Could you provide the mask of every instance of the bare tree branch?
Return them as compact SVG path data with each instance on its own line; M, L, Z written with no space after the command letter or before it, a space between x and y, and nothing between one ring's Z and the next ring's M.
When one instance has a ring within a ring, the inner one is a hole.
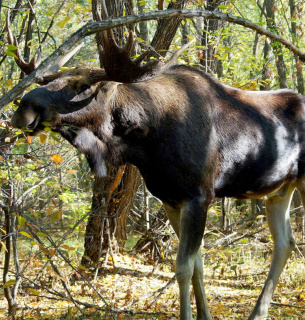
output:
M198 17L202 17L206 19L210 19L223 20L249 28L276 41L280 42L299 57L300 61L305 62L305 53L298 48L286 39L265 29L250 21L242 18L233 16L225 13L202 10L163 10L165 11L160 11L145 13L137 15L121 17L110 20L107 20L95 22L89 22L73 34L52 54L42 62L40 66L21 82L0 99L0 111L9 103L15 99L28 87L38 79L42 77L57 61L66 52L72 50L78 41L87 36L97 32L124 25L126 24L137 23L141 21L155 20L178 16L182 18Z

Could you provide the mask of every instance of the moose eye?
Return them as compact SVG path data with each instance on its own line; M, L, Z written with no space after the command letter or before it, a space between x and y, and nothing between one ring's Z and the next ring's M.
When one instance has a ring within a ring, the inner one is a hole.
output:
M90 88L90 86L86 84L83 84L79 89L79 93L83 92Z

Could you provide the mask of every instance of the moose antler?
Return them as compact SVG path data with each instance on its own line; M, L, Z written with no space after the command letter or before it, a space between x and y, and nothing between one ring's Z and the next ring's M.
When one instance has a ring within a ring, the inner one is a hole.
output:
M133 82L142 81L148 78L152 77L161 72L169 66L164 65L157 59L153 59L145 64L142 64L143 61L152 51L146 51L137 58L133 59L131 58L134 45L134 33L130 31L126 45L124 47L120 47L116 41L112 29L108 29L99 33L98 39L100 43L98 47L101 60L106 73L111 80L122 82ZM101 0L101 12L95 7L96 14L95 18L99 21L105 20L109 18L106 5L105 0ZM187 46L183 46L170 60L170 66L174 63L183 50L190 45L190 42Z
M134 45L134 33L130 31L125 47L120 47L116 41L112 29L108 29L99 33L99 42L98 46L100 58L106 73L111 80L122 82L134 82L143 80L153 75L158 68L159 60L154 60L144 65L141 65L142 60L138 59L133 59L131 58ZM105 2L105 0L101 1L101 13L97 8L96 13L96 20L101 21L109 18Z
M18 66L25 74L29 75L33 71L38 68L41 62L41 53L39 49L32 59L28 63L24 60L20 51L17 39L13 34L10 28L10 15L9 10L7 12L6 23L8 42L10 45L14 45L17 49L11 50L15 55L15 61ZM85 43L81 43L64 55L60 55L54 62L49 65L47 70L43 74L43 76L36 77L36 82L40 84L46 84L58 78L62 75L58 70L78 52ZM101 73L105 78L105 74L94 69L94 71L92 71L93 75L91 75L92 79L96 79L96 74L98 74L99 78L102 78Z
M16 63L23 72L28 75L29 74L39 66L41 62L41 53L39 49L37 51L33 58L29 61L31 62L26 62L23 58L20 51L19 46L17 39L13 34L10 28L10 13L8 9L7 13L6 22L6 26L8 34L8 42L10 45L14 45L17 49L11 51L16 55L15 59ZM36 53L37 55L37 60L36 57Z

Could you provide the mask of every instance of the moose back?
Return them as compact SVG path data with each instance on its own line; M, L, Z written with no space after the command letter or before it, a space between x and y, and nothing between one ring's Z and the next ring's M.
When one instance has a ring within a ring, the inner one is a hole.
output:
M270 272L250 319L262 319L266 317L273 292L283 269L294 247L294 241L290 225L289 208L293 191L298 187L304 199L305 143L305 98L289 90L266 92L249 92L226 86L204 73L188 66L175 66L148 80L135 83L122 83L96 77L93 69L80 68L61 73L59 77L45 86L32 90L24 96L12 119L12 126L29 130L34 134L44 128L43 123L50 122L52 130L59 132L73 145L85 154L92 169L99 176L104 176L106 172L105 161L117 165L129 162L138 167L150 191L163 201L168 217L180 240L176 264L176 274L180 291L181 319L190 320L192 316L189 289L192 282L196 300L198 319L211 319L203 284L203 277L200 250L208 208L214 197L260 198L265 196L267 219L274 242L274 249Z

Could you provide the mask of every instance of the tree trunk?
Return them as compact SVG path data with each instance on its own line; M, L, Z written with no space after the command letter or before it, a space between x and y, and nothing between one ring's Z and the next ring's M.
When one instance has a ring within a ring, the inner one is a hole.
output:
M260 90L270 90L270 79L272 75L272 70L269 65L269 61L271 53L271 48L267 39L265 41L264 48L264 52L263 50L264 56L263 55L264 61L264 63L262 73L262 82L260 86Z
M303 96L304 92L304 88L303 67L303 63L299 60L298 56L294 54L295 63L296 67L296 71L297 89L298 93L302 94ZM291 17L291 30L292 40L295 45L298 46L299 44L296 28L296 9L295 0L289 0L290 11Z
M16 241L15 234L13 238L14 227L12 224L12 220L16 220L11 218L16 216L12 216L11 208L13 207L14 189L14 185L11 180L9 168L8 163L9 163L9 159L12 148L12 144L5 142L8 137L12 138L11 133L7 130L0 130L0 144L2 147L0 150L0 162L3 167L6 166L8 173L8 180L2 184L0 189L0 193L3 197L0 201L0 213L3 212L4 216L4 225L3 225L5 232L1 231L1 242L5 244L4 250L3 271L3 285L10 280L10 272L9 268L12 261L11 257L11 253L15 251L16 247L13 241ZM16 275L16 282L12 288L12 286L8 286L3 289L5 298L6 298L8 305L8 319L17 319L16 315L17 307L17 303L16 298L19 284L20 280L17 281L19 275ZM3 248L3 244L0 244L0 253ZM14 259L17 259L16 255ZM12 248L12 243L13 245L13 251Z
M182 19L177 17L175 18L167 18L159 20L156 32L150 45L157 51L159 51L158 55L165 56L180 24ZM181 0L179 1L171 1L167 9L184 9L189 0Z
M279 84L280 88L287 88L286 75L286 68L283 55L282 48L282 47L279 42L272 40L271 39L271 44L275 58L276 66L279 78ZM265 0L266 10L266 20L268 29L273 32L277 34L279 34L279 33L276 26L275 17L274 10L275 12L275 0Z
M108 251L109 245L113 247L118 244L123 245L126 238L126 222L127 216L131 209L136 192L140 183L140 175L137 169L133 166L129 164L118 168L108 166L108 177L104 178L94 178L91 211L86 228L84 248L84 255L82 261L82 265L87 265L91 263L97 263L100 256Z
M213 33L218 30L223 26L224 22L216 20L203 20L203 26L200 28L202 33L202 40L200 45L207 48L203 50L203 54L200 58L200 63L204 68L206 72L211 73L216 73L218 77L223 77L223 70L222 61L216 58L215 55L217 52L217 48L213 45L211 45L211 40L213 37ZM226 5L227 1L215 0L207 0L206 4L204 8L206 10L213 11L217 11L219 4Z
M148 39L148 31L147 22L146 22L143 21L139 23L139 31L138 35L142 40L147 41ZM145 2L144 4L139 0L137 0L137 5L139 13L143 13L145 8Z
M123 244L126 237L126 218L131 209L136 192L140 183L140 175L138 170L130 164L123 168L108 167L108 174L107 178L94 178L91 211L86 228L84 248L84 255L82 259L82 264L87 265L91 262L97 263L102 254L108 251L109 245ZM155 45L159 49L168 49L169 46L176 32L181 20L180 18L171 18L160 21L154 39ZM122 15L123 5L123 0L113 2L108 0L106 2L109 16L116 17ZM171 9L183 8L188 1L184 0L185 1L171 2L169 6ZM97 10L99 10L99 4L97 0L92 0L92 12L94 19L98 19ZM100 43L97 35L97 42Z

